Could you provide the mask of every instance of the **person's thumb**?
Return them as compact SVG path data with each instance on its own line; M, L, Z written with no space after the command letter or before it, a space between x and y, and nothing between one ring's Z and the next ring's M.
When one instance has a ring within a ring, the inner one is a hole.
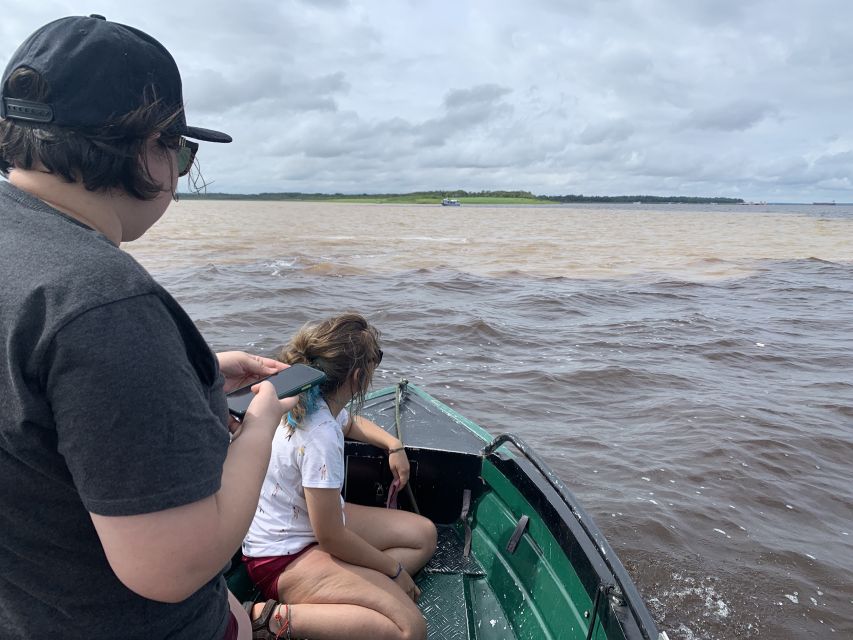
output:
M268 397L272 397L277 399L275 387L270 381L261 381L251 387L252 392L257 396L263 398Z

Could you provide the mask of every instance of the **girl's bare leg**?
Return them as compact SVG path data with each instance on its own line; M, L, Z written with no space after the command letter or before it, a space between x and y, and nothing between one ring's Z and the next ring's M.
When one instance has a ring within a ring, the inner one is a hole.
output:
M346 527L356 533L376 548L386 552L401 562L408 573L412 576L427 563L435 551L437 535L435 525L428 519L411 512L345 503Z
M291 626L291 635L295 638L309 638L313 640L336 640L343 638L354 640L422 640L426 639L426 623L419 609L389 577L367 568L345 563L333 557L318 547L313 547L288 566L278 580L279 600L290 604ZM259 603L253 612L253 617L257 617L263 607ZM277 632L280 625L271 619L272 631Z

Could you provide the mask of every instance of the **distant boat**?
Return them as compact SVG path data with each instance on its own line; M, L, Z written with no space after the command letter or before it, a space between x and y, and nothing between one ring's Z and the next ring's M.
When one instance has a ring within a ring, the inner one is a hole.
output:
M442 207L443 206L461 206L461 202L459 200L455 199L448 198L444 198L441 202Z
M834 200L830 202L814 202L811 204L815 205L830 206L835 206L836 202Z

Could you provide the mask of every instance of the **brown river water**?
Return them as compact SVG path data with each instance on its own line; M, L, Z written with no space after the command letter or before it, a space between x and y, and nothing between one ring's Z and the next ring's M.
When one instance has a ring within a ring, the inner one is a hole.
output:
M382 331L385 358L373 384L384 387L404 376L492 432L513 431L529 442L580 499L622 559L662 630L675 639L853 637L853 206L580 205L545 207L460 207L187 200L176 204L142 240L125 246L184 305L214 348L273 353L303 322L346 310L360 310Z

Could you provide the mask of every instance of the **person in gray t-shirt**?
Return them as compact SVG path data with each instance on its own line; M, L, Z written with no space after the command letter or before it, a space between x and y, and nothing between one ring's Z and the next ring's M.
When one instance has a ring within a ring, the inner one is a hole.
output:
M0 606L0 634L4 638L60 637L66 639L236 639L238 626L249 628L249 617L227 592L222 572L247 531L256 506L276 425L296 400L278 401L271 383L262 382L233 443L224 393L281 370L285 365L241 352L213 353L178 303L119 245L142 236L168 208L179 178L190 170L198 144L188 138L229 143L227 134L186 126L179 73L172 57L156 40L138 30L93 16L60 19L40 28L17 49L3 74L0 99L0 171L9 181L0 183Z

